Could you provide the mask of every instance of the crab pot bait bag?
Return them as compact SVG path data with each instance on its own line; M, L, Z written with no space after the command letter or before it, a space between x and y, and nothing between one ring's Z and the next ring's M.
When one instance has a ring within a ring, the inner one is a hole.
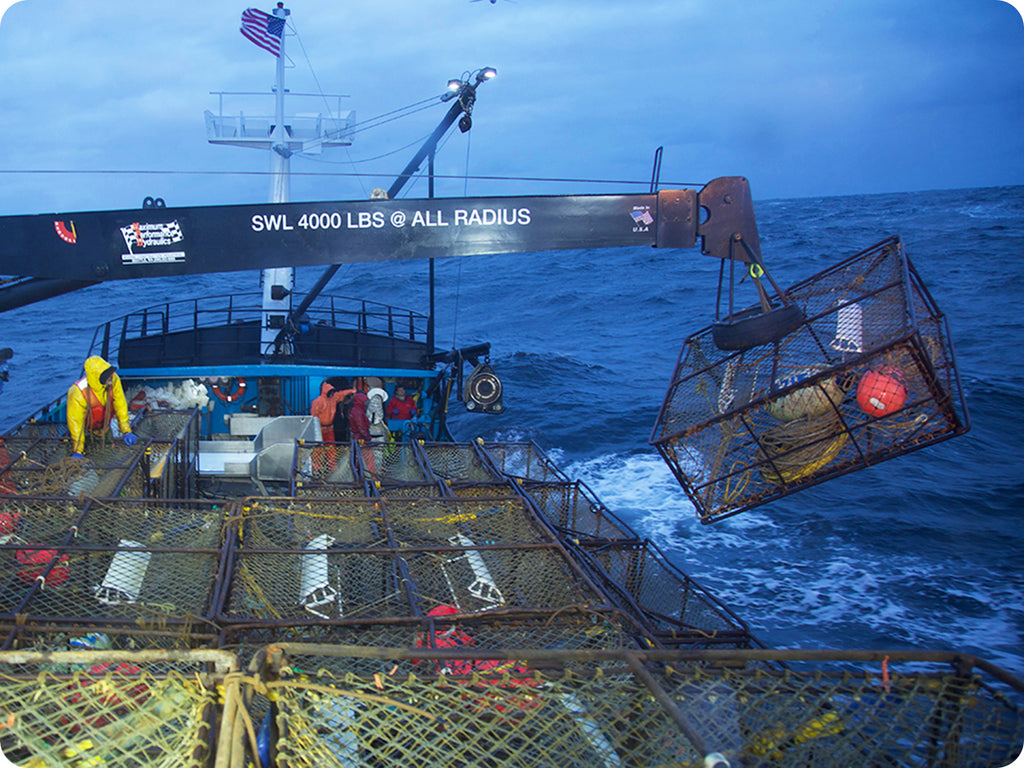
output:
M735 342L745 332L742 323L730 328L730 349L715 344L718 328L708 328L686 339L651 439L696 507L698 519L707 524L826 480L966 432L968 419L945 320L903 252L899 238L890 238L787 290L786 295L805 317L796 330L781 331L776 340L747 346ZM771 322L771 315L761 315L754 322ZM765 328L754 328L761 342Z

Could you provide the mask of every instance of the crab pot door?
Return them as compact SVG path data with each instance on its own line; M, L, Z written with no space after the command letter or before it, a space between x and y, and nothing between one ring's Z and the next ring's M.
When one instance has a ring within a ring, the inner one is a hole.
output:
M788 295L804 312L804 323L778 340L736 351L717 348L710 327L686 339L651 439L691 499L701 522L713 522L829 479L895 457L966 432L968 418L945 320L906 258L898 238L890 238L789 289Z

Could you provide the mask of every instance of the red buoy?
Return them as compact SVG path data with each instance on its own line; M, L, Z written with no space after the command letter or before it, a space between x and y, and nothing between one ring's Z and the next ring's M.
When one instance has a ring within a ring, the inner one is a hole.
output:
M21 549L16 551L16 559L20 567L17 575L24 580L30 582L42 576L51 562L56 561L47 578L46 582L47 586L57 586L64 583L69 578L68 557L59 553L53 549Z
M862 410L869 415L878 417L890 414L902 408L906 402L907 393L900 370L891 366L886 366L877 371L869 371L862 376L857 388L857 401Z
M16 531L18 522L20 515L16 513L4 512L0 512L0 535L7 535L12 534Z

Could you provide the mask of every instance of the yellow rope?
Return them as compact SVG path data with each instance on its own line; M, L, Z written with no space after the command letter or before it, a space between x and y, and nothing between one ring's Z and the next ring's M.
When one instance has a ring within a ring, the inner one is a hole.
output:
M270 691L277 689L289 689L301 692L317 692L334 696L343 696L380 704L405 710L431 720L437 720L436 716L422 709L389 697L359 692L326 685L320 685L302 681L286 681L280 680L266 683L266 688Z
M848 436L833 413L822 417L797 419L774 427L765 432L762 439L762 445L769 460L762 469L762 476L770 482L777 484L789 483L806 477L820 470L837 456L848 440Z
M53 464L46 465L25 457L25 461L30 465L41 468L41 471L17 472L20 476L16 484L19 493L23 495L53 496L65 494L74 482L84 477L90 472L97 473L96 469L91 467L88 463L66 457ZM17 471L25 467L15 467L11 474Z
M762 473L766 480L778 484L793 482L806 477L818 471L832 461L847 442L848 436L844 433L840 433L831 441L817 458L809 462L800 464L794 457L801 453L801 462L803 451L798 451L783 462L774 459L775 466L789 466L789 469L781 469L777 472L768 466L763 468Z

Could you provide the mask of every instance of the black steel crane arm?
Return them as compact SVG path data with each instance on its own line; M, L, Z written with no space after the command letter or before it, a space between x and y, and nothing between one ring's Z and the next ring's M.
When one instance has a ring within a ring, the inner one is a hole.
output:
M700 190L667 190L652 194L459 198L268 204L145 209L0 217L0 274L84 282L257 269L406 259L644 245L666 248L690 248L701 238L704 254L744 261L760 261L760 248L747 181L740 176L715 179Z

